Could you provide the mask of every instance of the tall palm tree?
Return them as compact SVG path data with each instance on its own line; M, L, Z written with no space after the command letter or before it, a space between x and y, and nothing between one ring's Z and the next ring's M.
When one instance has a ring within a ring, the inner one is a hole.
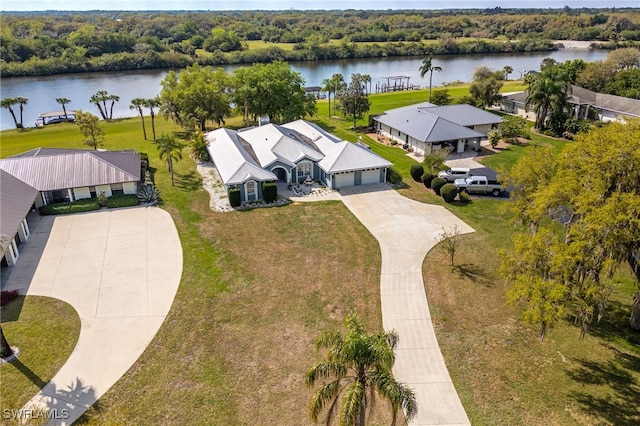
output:
M306 384L311 387L318 381L324 382L316 391L310 403L310 417L315 422L324 408L328 405L327 422L337 413L337 405L341 404L338 421L340 426L364 426L368 405L373 403L373 395L377 394L390 402L393 416L392 426L395 424L398 411L402 408L409 420L418 413L413 391L393 378L392 369L395 359L394 351L399 338L395 332L368 335L357 314L350 314L344 320L347 331L345 336L337 332L325 332L319 335L315 342L317 348L327 349L326 360L319 362L306 373ZM331 378L335 380L324 381Z
M346 89L347 85L344 79L344 76L340 73L335 73L332 77L333 83L334 93L337 97L337 94ZM336 106L336 102L334 100L334 108L333 115L335 115ZM334 98L335 100L335 95Z
M321 83L323 85L321 90L328 93L328 113L330 117L331 115L331 94L336 91L335 90L335 84L334 80L329 78L324 78Z
M113 119L113 108L116 101L117 103L120 99L121 98L117 95L108 95L107 100L111 101L109 117L110 120Z
M423 60L422 65L419 69L421 78L423 78L428 73L430 73L429 84L429 100L431 100L432 90L432 77L434 71L441 72L442 68L439 66L434 66L432 63L432 54L430 54Z
M68 117L66 109L66 104L68 104L72 101L67 98L61 97L63 98L56 98L56 102L62 105L63 111L65 116L65 120L69 121L68 120Z
M141 98L133 98L129 107L131 110L136 109L141 117L142 122L143 134L145 140L147 140L146 127L145 128L144 116L142 108L145 104L145 99Z
M20 116L20 118L19 127L23 127L23 113L24 105L28 104L28 99L23 97L16 97L15 99L14 97L15 102L19 104Z
M156 139L155 120L155 113L154 108L158 108L161 106L161 102L159 97L153 97L155 98L145 99L144 104L144 106L150 109L150 113L152 128L153 140L155 141Z
M363 74L361 77L361 81L364 83L367 94L370 94L371 92L371 84L372 80L370 75L368 74ZM367 84L369 85L367 89Z
M19 127L17 119L14 111L11 107L17 103L17 102L15 98L5 98L0 101L0 106L4 108L7 108L11 114L14 121L14 123L17 129Z
M505 80L508 81L508 76L513 72L513 68L512 67L507 65L503 67L503 71L505 76Z
M174 136L167 134L163 134L155 140L159 154L160 159L167 162L169 171L171 176L171 182L174 186L174 175L173 162L182 159L182 150L185 146L178 142Z
M106 109L107 111L106 102L109 97L108 92L103 90L99 91L90 98L90 102L97 106L102 119L107 120Z
M565 75L555 67L548 67L543 69L540 73L534 74L529 80L525 102L525 108L532 107L536 114L535 129L543 129L549 116L550 110L557 114L567 108L567 100L571 87Z

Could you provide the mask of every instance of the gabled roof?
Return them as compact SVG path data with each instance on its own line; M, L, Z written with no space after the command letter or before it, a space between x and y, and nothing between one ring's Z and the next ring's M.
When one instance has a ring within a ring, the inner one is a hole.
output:
M333 149L317 164L326 172L333 173L344 171L361 170L372 168L377 168L392 167L391 163L374 153L365 148L353 143L343 141L334 145Z
M18 230L21 222L27 215L39 192L37 189L15 177L3 170L0 170L0 192L1 196L0 211L0 235L2 236L0 242L3 252L9 244L11 240Z
M266 167L276 161L280 161L286 164L294 165L305 157L314 161L318 161L323 157L322 154L303 141L303 138L291 129L275 124L269 124L257 127L239 132L239 137L250 144L255 154L255 158L262 167Z
M384 111L385 114L391 114L399 112L403 112L416 109L423 108L432 107L436 107L437 105L426 101L424 102L423 102L406 106Z
M312 145L319 150L322 154L326 155L334 149L335 145L341 141L340 139L316 125L301 119L283 125L282 126L295 131L303 137L307 137L307 143Z
M208 144L208 151L217 168L221 178L225 184L229 185L240 184L250 179L261 181L266 181L277 180L277 177L271 172L263 169L251 155L242 146L238 138L238 131L222 128L210 132L205 135L205 139Z
M127 152L111 152L80 150L72 150L38 149L16 156L0 160L0 169L4 170L18 179L41 191L45 191L129 182L136 182L140 180L140 158L139 154Z
M424 142L429 142L434 143L462 139L484 137L484 135L471 129L438 116L438 115L431 113L432 108L422 108L418 109L409 109L389 114L384 114L375 118L375 120L381 123L408 135L417 140Z
M470 126L492 124L497 124L502 122L502 118L497 115L467 104L455 104L457 105L435 106L427 107L426 111L457 124L464 126Z

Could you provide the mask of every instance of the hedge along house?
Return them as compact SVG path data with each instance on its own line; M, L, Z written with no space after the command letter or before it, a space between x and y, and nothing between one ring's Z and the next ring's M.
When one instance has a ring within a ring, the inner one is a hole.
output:
M309 179L321 182L331 189L338 189L343 187L385 181L387 168L392 164L365 148L343 140L302 119L282 125L270 124L238 131L227 129L218 129L206 134L205 138L211 158L216 166L223 182L227 188L239 187L242 202L262 199L261 182L281 181L291 185L303 183Z
M27 216L31 210L48 204L90 198L104 192L106 196L121 194L136 194L138 182L141 176L140 155L132 151L115 152L46 148L39 148L0 160L0 228L3 266L13 266L19 257L19 245L27 240L30 234Z
M624 122L628 118L640 118L640 100L595 92L583 88L575 85L571 85L568 100L571 109L570 116L580 119L598 120L606 122L611 121L619 121ZM501 103L501 108L503 111L523 117L529 120L535 120L535 112L526 108L526 103L527 91L504 94Z
M374 126L379 134L397 141L405 147L422 154L429 155L432 151L447 147L451 147L454 151L459 153L463 152L468 148L479 150L481 140L485 138L489 130L499 127L502 119L497 115L466 104L439 106L426 102L386 111L383 114L371 117Z

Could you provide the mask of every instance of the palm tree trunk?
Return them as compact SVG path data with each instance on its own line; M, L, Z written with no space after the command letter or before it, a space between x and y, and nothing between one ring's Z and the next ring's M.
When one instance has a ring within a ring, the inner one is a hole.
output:
M65 120L68 121L68 117L65 105L66 104L62 103L63 111L65 116Z
M143 132L144 140L147 140L146 128L144 120L144 117L141 109L140 108L140 113L141 117Z
M111 104L109 117L110 121L112 119L113 109L115 102L116 101L112 101Z
M9 110L11 114L15 125L17 129L18 127L18 122L15 113L11 107L8 107Z
M328 110L329 117L331 117L331 92L328 92L329 109Z
M172 186L176 186L174 184L174 173L173 169L172 162L171 158L167 158L169 159L167 160L170 173L171 181Z
M155 115L153 111L151 111L151 119L152 129L153 139L155 142L156 138L155 123Z
M432 95L432 80L433 70L432 68L430 72L429 87L429 101L431 101Z
M8 343L4 335L2 328L0 326L0 358L5 359L9 358L10 357L14 354L12 349Z
M23 104L20 104L20 126L23 126Z

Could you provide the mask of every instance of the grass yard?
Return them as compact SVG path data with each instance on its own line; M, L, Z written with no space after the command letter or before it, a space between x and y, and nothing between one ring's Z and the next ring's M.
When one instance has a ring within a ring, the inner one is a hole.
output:
M306 411L311 393L303 384L304 371L323 356L313 348L312 339L322 330L339 327L346 312L357 311L371 330L381 327L379 290L380 252L376 241L341 203L330 201L232 213L213 213L208 206L209 199L192 161L188 157L176 163L176 186L171 186L169 176L152 143L142 140L139 117L104 124L107 149L135 148L149 154L165 209L169 210L178 228L184 253L183 279L168 318L144 354L129 371L79 422L85 424L265 424L292 425L311 424ZM444 205L477 230L466 237L452 269L440 253L432 250L424 262L425 285L438 338L456 387L473 425L570 424L634 425L640 423L637 403L640 399L640 336L625 327L634 285L629 271L623 271L606 317L581 342L578 330L570 321L551 330L543 344L537 340L537 330L522 323L518 308L505 304L506 285L497 273L499 248L509 248L512 231L508 215L498 208L506 202L485 197L466 205L446 204L409 177L409 167L416 161L399 148L384 146L363 135L374 151L389 159L406 180L399 192L416 200ZM72 124L20 131L2 131L2 157L39 146L82 148L80 134ZM371 95L372 113L425 100L428 90ZM318 103L319 114L313 120L344 139L354 141L361 135L350 130L351 120L328 117L327 100ZM510 165L533 144L560 144L538 135L528 147L514 147L482 160L488 165ZM172 124L158 119L158 133L182 131ZM383 408L374 423L388 424ZM448 89L458 97L466 93L466 87ZM229 125L241 126L239 118L226 121Z
M68 304L59 300L45 297L33 296L26 297L20 296L2 307L2 329L10 345L18 347L20 351L19 357L13 362L0 365L0 410L18 410L49 382L67 360L74 348L80 332L80 320L75 310Z

